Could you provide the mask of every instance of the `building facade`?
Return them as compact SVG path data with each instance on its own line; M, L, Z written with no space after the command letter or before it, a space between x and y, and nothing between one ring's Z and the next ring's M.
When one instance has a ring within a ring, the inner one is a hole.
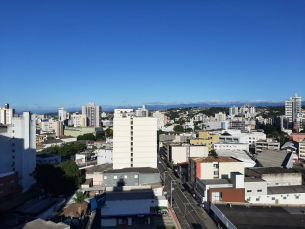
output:
M290 124L290 128L292 129L295 124L296 126L296 120L299 115L301 115L302 111L302 98L297 96L297 94L296 93L294 97L290 97L290 99L285 101L285 116L287 117Z
M114 109L113 132L113 168L118 169L130 167L150 167L157 168L157 119L150 117L133 117L133 111L129 109Z
M94 102L90 102L88 105L82 106L82 115L86 115L87 121L86 126L97 126L97 127L101 126L101 113L102 109L101 106L96 106Z
M5 107L3 108L0 107L0 124L4 124L5 125L11 124L13 115L14 115L15 111L14 109L9 108L9 104L5 104Z
M12 118L12 123L7 126L2 126L0 129L0 152L1 156L0 165L0 174L4 173L13 172L18 172L19 182L23 189L23 190L27 190L31 185L35 183L34 177L30 175L35 170L36 164L36 115L29 112L23 112L23 115L17 115L15 114Z

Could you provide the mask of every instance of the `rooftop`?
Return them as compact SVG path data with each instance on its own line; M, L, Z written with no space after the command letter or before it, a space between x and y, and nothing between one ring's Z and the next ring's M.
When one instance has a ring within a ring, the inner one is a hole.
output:
M113 201L126 200L130 200L149 199L154 199L154 194L152 190L133 190L131 191L120 191L106 192L106 201Z
M247 167L255 166L256 163L252 160L246 151L242 150L218 150L216 151L218 155L218 156L223 157L231 157L249 164L246 165L248 165Z
M291 214L288 209L301 209L296 207L280 207L254 206L248 207L245 205L234 205L234 202L231 208L228 204L214 204L223 214L226 217L234 224L236 228L241 229L252 229L256 228L269 229L286 228L284 229L301 228L305 228L305 223L304 225L305 220L304 209L302 211L298 210L298 214Z
M131 168L116 169L112 169L104 172L107 173L126 173L131 172L148 173L159 173L158 169L149 167L131 167L133 168L129 167Z
M102 173L107 170L111 170L113 168L113 164L111 164L105 163L107 164L103 164L95 166L94 166L87 168L85 168L87 174Z
M278 150L263 150L262 152L258 154L257 158L256 158L259 163L264 167L277 167L286 166L289 161L290 157L291 157L291 153L286 154L288 153L286 151Z
M295 171L291 169L287 169L279 167L255 167L251 168L245 168L245 175L248 177L261 177L261 175L266 174L279 174L292 173L296 173Z
M61 222L59 223L55 223L51 221L46 221L42 219L36 219L32 221L20 226L15 228L16 229L39 229L43 228L44 229L66 229L70 228L70 226Z
M299 193L305 193L305 185L295 185L293 186L285 186L271 187L267 187L267 194L282 194Z
M80 207L82 209L79 209L79 207L80 206L76 203L73 203L66 208L60 215L61 216L70 217L74 217L78 218L82 216L79 214L79 210L81 211L80 212L84 211L85 215L86 214L88 206L88 203L84 202Z
M225 179L201 179L202 182L207 185L220 184L230 184L230 182L229 182Z
M260 178L245 177L244 180L244 182L266 182L266 181Z
M46 141L40 143L44 144L48 144L57 143L62 143L63 141L59 139L55 139L51 140L44 140Z
M194 161L198 163L202 163L219 162L240 162L240 161L230 157L216 157L218 158L212 157L210 155L210 157L190 158Z

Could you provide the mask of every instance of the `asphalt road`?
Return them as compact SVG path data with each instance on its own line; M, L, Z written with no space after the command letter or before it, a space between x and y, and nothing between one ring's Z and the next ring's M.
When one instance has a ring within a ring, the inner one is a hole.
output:
M174 199L172 208L173 208L176 214L180 224L182 228L206 229L210 229L217 228L215 224L211 219L208 214L204 211L202 207L198 206L198 203L194 199L178 182L182 182L176 178L172 173L171 169L167 167L165 163L158 157L158 168L161 176L164 177L164 171L168 171L165 174L165 179L167 195L170 196L170 192L171 180L173 180L172 185L173 183L173 187L172 194Z

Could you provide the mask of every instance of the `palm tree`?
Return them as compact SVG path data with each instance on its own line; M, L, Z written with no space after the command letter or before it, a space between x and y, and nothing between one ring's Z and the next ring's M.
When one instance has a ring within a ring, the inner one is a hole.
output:
M83 193L80 191L76 191L75 194L77 196L72 199L74 200L77 205L78 203L78 212L81 217L81 207L83 203L84 203L86 198L88 198L88 195L84 193Z

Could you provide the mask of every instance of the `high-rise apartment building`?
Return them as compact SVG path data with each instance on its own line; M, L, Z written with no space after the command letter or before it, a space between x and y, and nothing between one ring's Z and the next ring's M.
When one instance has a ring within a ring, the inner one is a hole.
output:
M226 114L221 112L217 113L219 114L215 114L215 119L218 121L225 121L226 119Z
M12 118L15 112L15 110L10 108L9 109L9 104L5 104L5 107L3 108L0 107L0 124L2 124L6 125L11 124Z
M145 107L145 105L143 105L142 108L138 108L135 112L135 115L138 117L148 117L149 116L149 112Z
M64 120L69 120L70 116L69 118L69 112L66 111L66 109L65 111L63 107L62 107L58 109L58 120L64 122L66 121Z
M295 125L297 124L297 120L298 116L300 116L302 112L302 101L301 97L297 97L297 92L294 97L290 97L290 99L285 101L285 115L288 119L291 128Z
M87 106L82 106L82 115L86 115L87 119L87 126L101 126L101 110L102 112L101 106L96 106L94 102L90 102Z
M157 128L158 130L162 130L164 127L165 121L164 123L164 118L165 118L164 114L158 111L157 111L153 113L153 118L154 116L157 120Z
M35 169L36 165L36 115L29 112L23 112L23 114L21 115L14 114L11 120L11 125L0 125L0 154L1 158L0 163L0 177L6 176L4 174L18 173L19 184L21 185L23 190L25 190L31 186L35 181L34 177L30 175Z
M86 127L87 125L87 119L86 115L83 115L77 112L71 115L71 119L69 120L69 124L70 126L79 127Z
M135 117L132 109L114 109L113 132L113 169L118 169L132 167L150 167L157 168L157 119L152 117Z
M229 115L231 116L238 115L239 109L238 111L238 107L232 106L234 107L230 107L229 111Z

